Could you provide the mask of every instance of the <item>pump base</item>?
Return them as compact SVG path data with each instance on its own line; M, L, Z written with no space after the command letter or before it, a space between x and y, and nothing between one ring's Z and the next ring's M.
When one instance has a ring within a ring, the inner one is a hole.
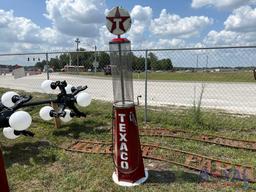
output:
M148 178L148 172L149 171L145 170L145 177L142 178L138 180L133 183L124 181L118 181L118 177L116 173L114 172L113 171L112 177L113 181L118 185L126 187L131 187L139 185L145 182Z

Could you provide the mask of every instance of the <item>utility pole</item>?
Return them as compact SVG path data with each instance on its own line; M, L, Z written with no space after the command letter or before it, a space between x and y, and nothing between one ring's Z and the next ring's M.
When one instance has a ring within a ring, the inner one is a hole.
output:
M199 60L197 59L199 59L197 54L196 57L196 71L198 71L198 64Z
M48 53L46 53L46 70L47 76L47 80L49 80L49 66Z
M96 56L97 46L95 45L94 49L95 47L95 59L96 61Z
M208 55L206 55L206 71L208 71Z
M72 64L71 53L69 53L69 66L70 68Z
M75 43L76 41L76 45L77 57L77 71L78 73L79 63L78 55L79 47L78 49L80 41L79 38L76 38Z
M95 67L94 65L95 75L97 71L96 61L97 63L96 55L97 53L96 52L97 48L95 44L95 55L94 53L95 59L94 57Z

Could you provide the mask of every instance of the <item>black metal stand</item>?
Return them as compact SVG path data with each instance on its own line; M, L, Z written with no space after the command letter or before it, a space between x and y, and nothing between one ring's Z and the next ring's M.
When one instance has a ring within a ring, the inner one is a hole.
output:
M85 86L73 87L71 90L72 94L67 94L65 88L67 85L66 81L56 81L51 84L51 88L54 89L58 88L60 89L60 93L58 94L56 99L48 99L48 100L29 102L32 98L32 96L15 96L11 99L13 100L15 104L14 106L10 108L6 107L1 104L0 107L0 128L9 127L9 118L17 109L28 107L41 105L54 103L58 105L59 110L57 111L51 111L50 115L53 117L64 117L66 114L65 109L68 108L71 110L71 114L70 114L73 118L74 116L79 117L86 117L86 114L78 110L75 104L76 100L75 96L80 92L88 88ZM33 136L34 135L32 132L28 131L15 131L14 133L17 135Z

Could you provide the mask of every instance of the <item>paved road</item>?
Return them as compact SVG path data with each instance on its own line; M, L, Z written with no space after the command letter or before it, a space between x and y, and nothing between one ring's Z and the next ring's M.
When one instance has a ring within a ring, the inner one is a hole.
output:
M202 89L202 83L194 82L185 82L163 81L148 81L148 104L156 106L176 105L179 106L192 106L194 102L198 102L200 95L203 89L202 100L202 107L215 108L237 113L252 114L256 114L256 83L205 83ZM109 101L113 101L112 84L111 79L107 79L101 78L80 76L64 75L56 73L50 74L50 79L55 80L67 80L67 82L76 86L81 85L88 85L87 92L91 94L94 99L104 100ZM0 76L0 87L4 87L9 88L25 90L31 92L41 92L40 87L41 82L46 78L46 74L39 75L29 76L14 80L16 79L9 75L5 76ZM142 95L141 103L144 104L144 81L134 81L134 96Z

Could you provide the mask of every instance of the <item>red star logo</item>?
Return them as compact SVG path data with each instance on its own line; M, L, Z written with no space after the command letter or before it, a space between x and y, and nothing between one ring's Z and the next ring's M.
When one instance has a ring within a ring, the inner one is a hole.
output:
M112 24L111 33L116 29L119 29L123 31L124 32L126 32L126 29L124 27L124 23L128 18L129 20L130 16L121 16L119 11L119 7L117 7L116 12L114 17L106 17Z

